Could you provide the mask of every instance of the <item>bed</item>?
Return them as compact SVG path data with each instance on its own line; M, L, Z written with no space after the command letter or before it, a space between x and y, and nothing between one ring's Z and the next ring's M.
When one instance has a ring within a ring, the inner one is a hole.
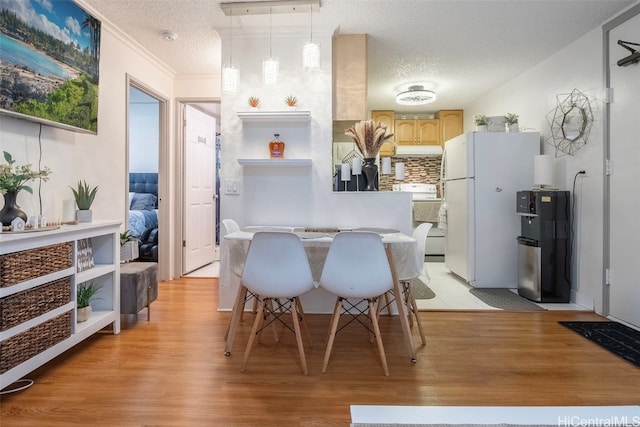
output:
M139 239L140 243L140 260L146 260L157 261L158 229L158 173L129 173L129 219L128 228L130 235Z

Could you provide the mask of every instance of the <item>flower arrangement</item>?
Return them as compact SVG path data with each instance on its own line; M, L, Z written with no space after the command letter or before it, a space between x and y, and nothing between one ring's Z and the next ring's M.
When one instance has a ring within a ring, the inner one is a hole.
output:
M260 99L257 97L252 96L248 98L248 102L251 107L256 108L258 107L260 103Z
M297 105L297 101L298 102L296 97L292 95L290 95L286 97L284 101L287 106L291 107L295 107Z
M17 192L24 190L32 194L34 193L31 187L26 185L26 183L32 180L39 178L46 182L52 171L46 167L43 169L38 171L32 170L32 166L28 164L20 166L14 165L15 161L10 153L4 150L4 158L7 164L0 165L0 194L4 195L8 192Z
M356 122L353 126L345 130L345 135L352 137L358 148L364 158L375 158L384 142L390 139L394 135L387 132L387 127L384 123L371 120Z
M519 116L517 114L513 113L507 113L504 115L505 121L508 125L510 125L518 123Z
M474 118L475 124L478 126L484 126L488 125L488 117L485 115L476 115Z

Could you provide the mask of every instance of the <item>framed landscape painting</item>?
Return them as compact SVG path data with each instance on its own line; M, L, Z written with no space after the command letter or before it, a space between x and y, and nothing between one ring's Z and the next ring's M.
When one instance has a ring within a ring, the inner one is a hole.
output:
M0 0L0 113L74 131L97 133L100 41L101 23L71 0Z

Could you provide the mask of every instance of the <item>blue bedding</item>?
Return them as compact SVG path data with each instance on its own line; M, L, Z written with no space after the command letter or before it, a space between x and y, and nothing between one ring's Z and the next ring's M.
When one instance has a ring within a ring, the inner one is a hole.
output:
M152 210L129 210L129 231L131 236L140 237L146 229L151 228L158 228L158 212L157 208Z

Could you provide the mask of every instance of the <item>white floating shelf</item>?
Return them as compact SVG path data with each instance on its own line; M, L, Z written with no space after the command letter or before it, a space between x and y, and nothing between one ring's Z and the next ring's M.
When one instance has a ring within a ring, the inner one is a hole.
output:
M244 122L251 123L307 123L310 121L311 117L310 111L303 111L293 110L291 111L259 111L237 112L237 116Z
M312 159L238 159L238 164L245 166L258 166L281 167L308 166L312 165Z

